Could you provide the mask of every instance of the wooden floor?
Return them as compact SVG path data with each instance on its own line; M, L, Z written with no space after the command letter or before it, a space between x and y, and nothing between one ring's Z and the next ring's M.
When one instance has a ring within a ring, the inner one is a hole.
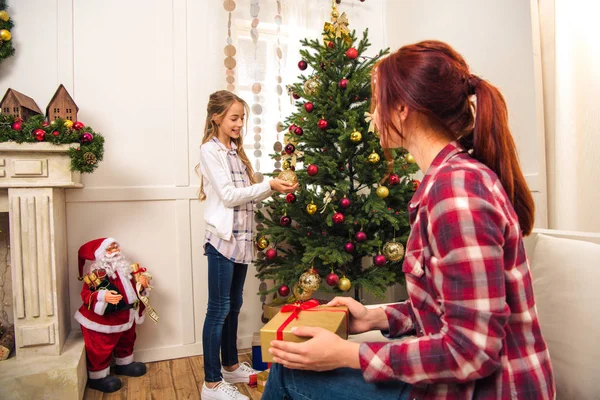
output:
M108 394L87 388L84 395L84 400L164 400L199 399L204 380L203 359L202 355L193 357L146 363L147 372L143 377L130 378L120 375L123 385L119 391ZM237 384L238 390L253 400L259 400L262 394L255 389L243 384ZM251 363L251 355L250 350L241 350L238 361Z

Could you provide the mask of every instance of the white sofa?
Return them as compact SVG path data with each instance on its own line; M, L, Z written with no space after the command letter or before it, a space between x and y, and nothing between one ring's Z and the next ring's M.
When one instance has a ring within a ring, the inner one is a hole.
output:
M549 348L555 377L558 400L569 400L574 399L591 400L600 399L600 234L545 230L537 230L524 240L532 272L537 307L543 334ZM387 340L378 332L370 332L362 335L354 335L350 340L357 341L376 341Z

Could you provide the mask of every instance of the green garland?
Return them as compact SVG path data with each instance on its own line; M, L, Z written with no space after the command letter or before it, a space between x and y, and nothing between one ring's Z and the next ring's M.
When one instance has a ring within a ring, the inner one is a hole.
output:
M79 143L79 147L69 149L69 155L71 159L71 170L83 173L91 173L96 169L99 162L103 159L104 149L104 138L101 134L94 132L88 125L77 129L68 126L72 122L61 119L57 119L49 124L43 115L38 115L31 117L25 122L11 115L0 115L0 142L12 141L18 143L27 143L46 142L58 145L62 144Z
M7 6L5 0L0 0L0 17L5 17L0 19L0 37L4 30L4 34L5 36L7 31L9 36L11 35L11 31L14 25L12 19L8 15L6 11ZM15 50L12 43L12 39L4 40L0 39L0 63L5 59L13 55L14 55ZM4 21L5 18L8 21Z

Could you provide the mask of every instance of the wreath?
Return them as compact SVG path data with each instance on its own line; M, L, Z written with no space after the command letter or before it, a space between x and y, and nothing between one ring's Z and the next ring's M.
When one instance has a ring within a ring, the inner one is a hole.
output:
M15 50L12 44L12 39L11 30L14 25L12 20L6 10L7 6L5 0L0 0L0 62L9 57L14 55Z

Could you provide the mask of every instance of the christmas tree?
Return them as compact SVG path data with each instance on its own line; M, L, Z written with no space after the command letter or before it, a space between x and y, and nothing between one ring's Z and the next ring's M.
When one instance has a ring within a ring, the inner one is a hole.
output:
M418 183L410 178L417 168L413 159L404 149L382 150L371 119L371 72L378 59L388 53L387 49L372 57L363 56L369 45L367 30L359 42L354 31L350 32L345 14L339 15L334 5L331 15L331 23L325 23L323 41L303 39L298 68L306 72L299 76L299 81L288 88L296 101L297 111L287 118L284 150L272 156L283 161L280 179L298 180L300 186L296 193L285 195L274 195L256 215L259 226L256 245L261 252L256 263L259 278L275 280L275 286L262 294L277 291L280 297L287 297L292 290L296 300L307 300L319 287L336 292L345 292L353 288L356 299L361 287L381 297L387 287L403 280L401 268L405 244L409 231L407 205ZM297 162L303 162L303 169L295 168ZM326 284L321 285L321 278L325 278Z

